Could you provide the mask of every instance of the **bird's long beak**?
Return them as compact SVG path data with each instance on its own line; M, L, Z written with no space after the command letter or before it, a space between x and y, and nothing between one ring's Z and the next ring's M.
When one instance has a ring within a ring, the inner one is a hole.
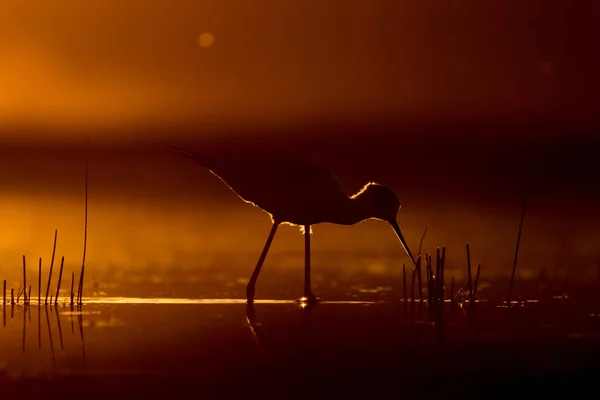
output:
M398 224L395 220L390 220L389 222L392 226L400 241L404 249L410 258L412 262L416 265L415 259L411 253L409 248L404 238L400 228Z

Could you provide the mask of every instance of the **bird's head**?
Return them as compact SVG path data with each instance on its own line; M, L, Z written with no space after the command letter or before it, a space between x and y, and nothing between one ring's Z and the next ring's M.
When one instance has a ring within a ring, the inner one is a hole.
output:
M393 190L383 185L371 182L366 185L356 194L352 198L360 202L362 207L368 211L370 217L387 221L394 220L401 206L399 199Z
M397 213L401 207L400 200L393 190L383 185L375 183L368 183L356 194L352 198L361 204L361 208L363 208L370 218L380 219L389 223L393 228L401 242L406 252L415 264L415 260L405 240L396 220Z

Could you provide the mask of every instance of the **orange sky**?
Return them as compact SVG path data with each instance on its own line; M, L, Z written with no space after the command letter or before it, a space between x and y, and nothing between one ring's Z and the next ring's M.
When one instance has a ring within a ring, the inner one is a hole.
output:
M254 122L298 120L315 115L339 116L351 111L353 115L391 110L398 114L454 114L471 116L558 108L564 112L589 115L599 107L593 88L598 88L599 56L596 47L595 1L531 1L503 0L446 2L311 0L295 1L193 0L156 1L134 0L43 1L3 0L0 20L0 128L23 124L66 128L130 126L159 120L173 125L189 119L202 121L241 118ZM213 32L215 44L207 49L197 44L201 32Z

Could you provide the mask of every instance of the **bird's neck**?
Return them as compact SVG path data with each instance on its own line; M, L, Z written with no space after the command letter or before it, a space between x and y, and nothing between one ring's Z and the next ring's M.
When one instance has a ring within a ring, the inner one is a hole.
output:
M368 219L373 218L373 213L371 209L367 205L365 202L358 198L349 198L347 202L344 207L340 207L338 211L339 212L338 221L333 221L339 224L348 225L352 225L357 223Z

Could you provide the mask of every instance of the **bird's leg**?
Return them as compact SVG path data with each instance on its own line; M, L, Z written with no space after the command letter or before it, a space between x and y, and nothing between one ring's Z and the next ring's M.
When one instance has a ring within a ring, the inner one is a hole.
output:
M304 225L305 245L305 276L304 295L303 302L312 303L318 302L318 300L313 294L311 288L311 276L310 253L310 225Z
M247 286L247 302L252 303L254 299L255 287L257 279L269 249L272 241L274 237L279 224L278 223L274 223L258 261L256 266L250 279Z

